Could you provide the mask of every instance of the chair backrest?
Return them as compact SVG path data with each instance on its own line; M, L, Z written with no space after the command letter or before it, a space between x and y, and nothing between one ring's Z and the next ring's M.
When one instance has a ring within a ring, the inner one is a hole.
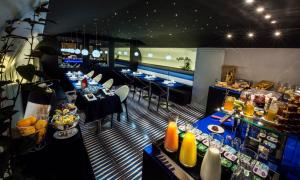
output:
M151 92L157 95L162 94L166 94L167 92L165 88L154 82L152 82L151 85Z
M118 97L119 96L121 102L123 102L127 97L129 93L129 87L126 85L124 85L122 86L115 91L115 93Z
M91 71L87 74L88 77L92 77L94 75L94 71L93 70Z
M99 83L102 78L102 74L98 74L97 76L93 78L94 81Z
M107 89L110 89L112 87L113 83L113 79L111 79L107 80L104 84L103 82L103 87Z

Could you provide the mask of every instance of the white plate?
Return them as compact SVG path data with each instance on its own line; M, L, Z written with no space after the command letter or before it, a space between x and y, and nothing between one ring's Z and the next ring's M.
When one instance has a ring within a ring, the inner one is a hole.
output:
M208 129L213 132L216 133L220 133L218 134L224 133L224 129L220 126L211 124L212 125L208 125ZM217 126L218 127L218 131L213 130L212 128L213 126Z

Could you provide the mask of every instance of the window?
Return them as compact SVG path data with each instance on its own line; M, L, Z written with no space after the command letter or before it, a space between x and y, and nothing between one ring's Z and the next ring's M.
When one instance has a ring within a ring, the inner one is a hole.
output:
M195 65L197 49L195 48L139 48L140 51L142 56L142 63L150 64L169 67L177 68L181 69L188 70L188 69L193 71L195 69ZM176 59L180 57L185 58L187 58L186 57L190 59L189 62L189 68L186 67L186 61L182 60L179 61Z
M120 48L115 48L115 59L124 60L129 61L130 57L130 48L128 47L124 47Z

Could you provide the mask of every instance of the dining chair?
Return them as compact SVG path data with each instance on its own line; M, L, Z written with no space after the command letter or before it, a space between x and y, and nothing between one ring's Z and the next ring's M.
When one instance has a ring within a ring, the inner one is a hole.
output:
M149 98L148 107L149 110L150 106L150 105L152 97L153 94L157 96L158 96L157 108L157 112L159 110L160 102L162 98L165 98L166 99L167 107L168 109L167 95L167 91L158 84L154 82L152 82L151 85L151 90Z
M94 70L91 71L86 75L91 78L94 74Z
M127 120L129 120L128 116L127 101L126 102L129 92L129 87L126 85L124 85L122 86L115 91L115 93L120 99L121 104L124 104L126 110L126 114ZM118 115L118 120L120 120L120 112Z
M104 84L103 82L103 87L106 89L110 89L112 87L113 83L113 79L111 79L107 80Z
M135 82L134 85L135 85L134 89L134 93L135 93L136 90L140 91L139 92L139 97L138 101L140 101L140 99L143 95L143 92L146 90L148 94L148 96L150 95L149 92L149 83L147 83L144 81L138 78L135 78ZM133 93L133 97L134 95Z
M102 78L102 74L98 74L97 76L93 78L94 81L98 83L99 83Z

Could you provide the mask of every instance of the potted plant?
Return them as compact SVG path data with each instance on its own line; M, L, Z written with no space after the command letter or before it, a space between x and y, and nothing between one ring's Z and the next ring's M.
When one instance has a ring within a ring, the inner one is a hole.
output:
M191 69L191 59L188 57L178 57L177 59L178 63L179 61L183 61L184 62L184 66L182 66L182 70L190 71Z

